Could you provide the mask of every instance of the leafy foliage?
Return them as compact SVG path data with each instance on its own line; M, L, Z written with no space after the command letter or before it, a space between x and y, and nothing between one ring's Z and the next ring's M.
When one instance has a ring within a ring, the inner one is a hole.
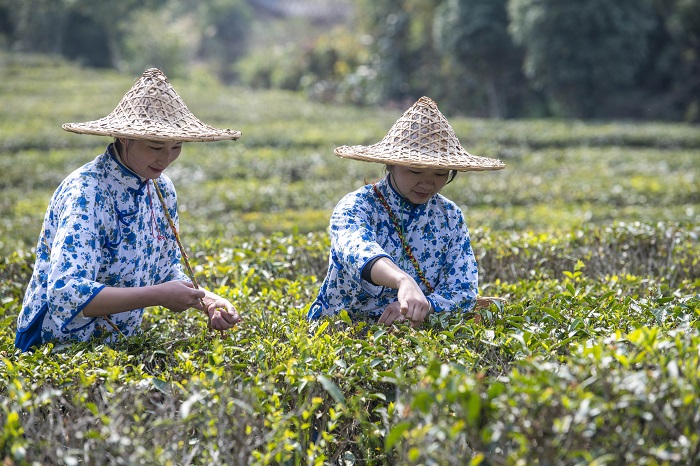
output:
M459 111L463 103L475 100L473 96L484 95L488 101L488 116L492 118L501 118L518 114L523 110L509 107L517 107L519 94L524 94L527 87L521 70L522 52L515 44L508 31L509 20L506 0L483 2L478 0L472 1L448 0L442 4L435 17L435 25L438 48L444 58L443 68L447 68L445 79L446 85L458 89L448 89L445 93L452 97L459 97L456 104L450 99L445 99L449 105L446 111ZM458 84L465 81L471 85ZM517 89L514 93L511 89Z
M3 265L4 301L5 320L0 346L3 401L0 419L6 426L3 454L17 461L62 462L74 457L97 463L118 456L138 463L157 451L160 463L266 463L291 460L324 461L340 456L361 461L400 463L444 461L472 455L493 464L568 458L568 465L605 457L611 463L642 458L689 458L696 433L695 405L699 299L693 292L700 282L697 270L681 267L676 288L648 275L590 276L581 264L553 279L524 278L518 282L492 281L485 289L509 298L510 305L485 311L483 325L458 315L436 315L420 331L402 327L389 330L362 322L351 324L346 316L310 323L302 317L316 290L327 244L310 237L281 236L239 245L202 244L194 260L200 282L233 300L246 318L237 330L223 338L208 334L198 312L174 315L159 307L149 312L143 335L107 347L97 341L58 350L49 345L36 353L21 355L12 350L12 329L22 290L30 272L29 258L16 256ZM497 249L512 249L506 243L491 242ZM61 445L58 458L52 457L55 445ZM622 432L614 428L623 424L633 427ZM525 270L528 265L514 262L513 267ZM654 425L675 425L672 431Z
M700 342L700 242L697 159L700 137L693 126L667 124L589 123L538 120L500 123L456 118L453 125L465 146L477 154L499 154L509 165L501 174L461 174L444 192L464 206L480 268L481 294L505 297L508 303L481 311L479 324L468 315L436 314L421 329L351 321L346 314L309 323L304 317L328 266L327 218L340 195L381 172L380 167L337 159L330 154L336 144L376 142L396 118L396 111L365 112L352 107L314 105L293 94L221 88L206 75L174 84L192 110L205 121L243 130L243 138L235 144L187 145L185 154L171 169L183 208L181 228L199 283L233 301L245 320L225 336L208 332L199 312L172 313L158 306L147 310L142 334L110 345L98 340L59 349L50 344L28 355L14 350L15 323L34 260L31 250L49 195L67 173L102 150L105 141L60 132L60 122L88 120L108 111L131 83L130 78L107 72L84 71L43 57L3 57L1 72L4 111L0 111L0 226L0 426L0 456L5 464L611 464L683 464L699 462L698 346Z
M631 0L612 3L604 1L591 1L583 3L562 3L555 1L512 0L509 4L509 12L512 18L511 28L514 39L525 49L524 69L534 85L543 90L558 110L556 114L596 117L596 108L603 105L609 96L623 87L631 85L647 57L647 38L653 27L651 0Z
M698 91L700 4L697 0L632 0L565 3L547 0L437 0L429 2L414 0L299 0L292 2L276 0L126 0L97 3L87 0L0 0L0 48L31 53L50 53L91 66L138 72L146 66L161 66L169 77L188 77L191 71L204 68L226 83L236 83L253 87L298 90L317 100L359 104L405 103L426 95L443 102L443 108L453 114L495 117L567 116L581 118L605 118L664 119L697 122L700 117Z

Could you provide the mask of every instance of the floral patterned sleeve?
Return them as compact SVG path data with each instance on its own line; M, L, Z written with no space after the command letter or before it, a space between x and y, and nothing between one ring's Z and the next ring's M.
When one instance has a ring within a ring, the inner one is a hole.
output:
M460 234L452 235L446 256L454 259L447 261L443 264L439 273L439 281L435 287L434 292L427 296L436 312L447 311L470 311L475 305L478 292L478 272L477 263L471 245L470 236L463 215L459 212L457 224L453 229Z
M58 324L62 331L70 333L80 330L92 320L82 318L74 320L82 310L106 284L96 281L102 259L99 234L99 220L93 213L99 209L96 205L101 198L99 194L66 188L58 199L60 207L49 214L54 217L52 224L56 225L56 231L43 231L45 238L50 238L50 255L47 278L46 300L49 318Z
M330 233L333 255L333 259L340 268L352 271L350 275L356 277L358 283L361 279L362 268L371 260L377 257L390 257L382 247L378 244L377 239L375 222L372 217L373 205L365 199L367 191L362 190L345 196L338 204L331 217L330 226Z

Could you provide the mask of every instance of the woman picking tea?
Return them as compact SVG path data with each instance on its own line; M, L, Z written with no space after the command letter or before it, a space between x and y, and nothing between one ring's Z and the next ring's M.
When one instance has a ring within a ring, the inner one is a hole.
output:
M115 139L101 155L72 173L61 183L50 200L37 246L36 261L19 316L15 345L23 351L50 342L64 344L100 336L111 342L118 335L131 336L139 331L145 307L162 306L175 313L194 307L205 312L212 328L220 330L230 329L241 319L230 301L193 284L193 275L188 276L181 265L182 251L178 235L177 197L173 184L164 172L179 156L185 141L237 140L241 132L225 129L217 129L203 123L191 113L162 72L154 68L145 71L110 114L98 120L62 125L65 130L76 133L109 136Z
M344 309L354 318L377 318L382 325L405 321L415 327L419 326L431 312L468 311L476 306L478 291L478 271L463 213L456 204L439 193L461 171L499 170L506 166L499 160L471 155L462 147L451 126L431 99L423 97L407 110L379 143L368 146L342 146L335 150L336 156L386 164L386 177L346 195L336 206L330 220L331 246L328 271L317 297L307 313L309 319L336 314Z

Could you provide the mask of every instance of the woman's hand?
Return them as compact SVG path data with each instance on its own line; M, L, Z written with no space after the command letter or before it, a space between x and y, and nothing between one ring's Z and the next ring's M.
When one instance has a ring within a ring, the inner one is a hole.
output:
M215 294L203 289L196 289L193 284L187 281L171 281L152 286L129 288L105 287L83 308L83 314L87 317L94 317L113 314L151 306L162 306L174 312L182 312L192 307L206 312L213 328L219 330L228 330L241 320L239 315L233 305L227 300Z
M388 305L380 317L378 321L379 324L383 324L389 326L395 323L403 323L407 320L401 312L400 302L396 301Z
M204 311L208 314L212 328L218 330L228 330L237 324L241 319L234 306L227 300L215 294L205 290L206 295L203 300L205 307ZM201 305L198 305L197 308L201 309Z
M412 278L407 276L408 280L402 281L398 289L397 303L399 304L400 312L406 319L410 321L413 328L419 327L423 322L429 313L431 306L424 294L417 284Z
M172 281L158 285L161 298L161 305L175 312L181 312L191 308L195 308L204 311L208 316L212 328L216 330L227 330L231 328L241 320L234 306L227 300L207 290L201 288L196 289L192 283L185 281Z
M201 289L195 289L192 283L185 281L170 281L155 286L158 293L158 305L162 306L174 312L182 312L190 308L196 308L201 309L200 300L206 296L205 292Z
M388 305L378 321L381 324L390 325L393 323L402 323L407 320L410 322L411 327L416 328L420 326L430 312L430 304L427 300L415 281L411 280L399 287L398 300Z
M419 327L425 319L429 312L431 306L424 294L414 279L393 263L390 259L383 257L374 263L370 272L372 280L375 284L390 287L398 290L396 302L388 305L377 323L389 325L397 321L399 315L410 321L412 327Z

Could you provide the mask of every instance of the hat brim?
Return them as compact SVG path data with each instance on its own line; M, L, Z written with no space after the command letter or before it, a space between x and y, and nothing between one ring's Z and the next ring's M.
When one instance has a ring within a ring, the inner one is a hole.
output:
M133 126L122 126L106 118L102 119L81 123L68 123L61 125L64 130L75 133L100 136L121 137L133 139L186 142L208 142L224 140L235 140L240 139L242 132L228 129L217 129L201 123L194 128L175 128L170 125L165 125L151 122L146 129Z
M421 168L429 168L462 171L476 171L499 170L505 168L505 164L499 160L472 155L463 148L451 126L432 99L424 96L404 112L381 141L372 145L341 146L335 149L335 154L341 157L390 165L397 165Z
M334 153L341 158L345 158L391 165L396 165L419 168L425 168L461 171L484 171L499 170L505 168L505 163L496 159L472 155L463 149L456 153L439 153L408 149L404 147L388 147L382 143L369 146L358 145L352 146L341 146L335 149Z

